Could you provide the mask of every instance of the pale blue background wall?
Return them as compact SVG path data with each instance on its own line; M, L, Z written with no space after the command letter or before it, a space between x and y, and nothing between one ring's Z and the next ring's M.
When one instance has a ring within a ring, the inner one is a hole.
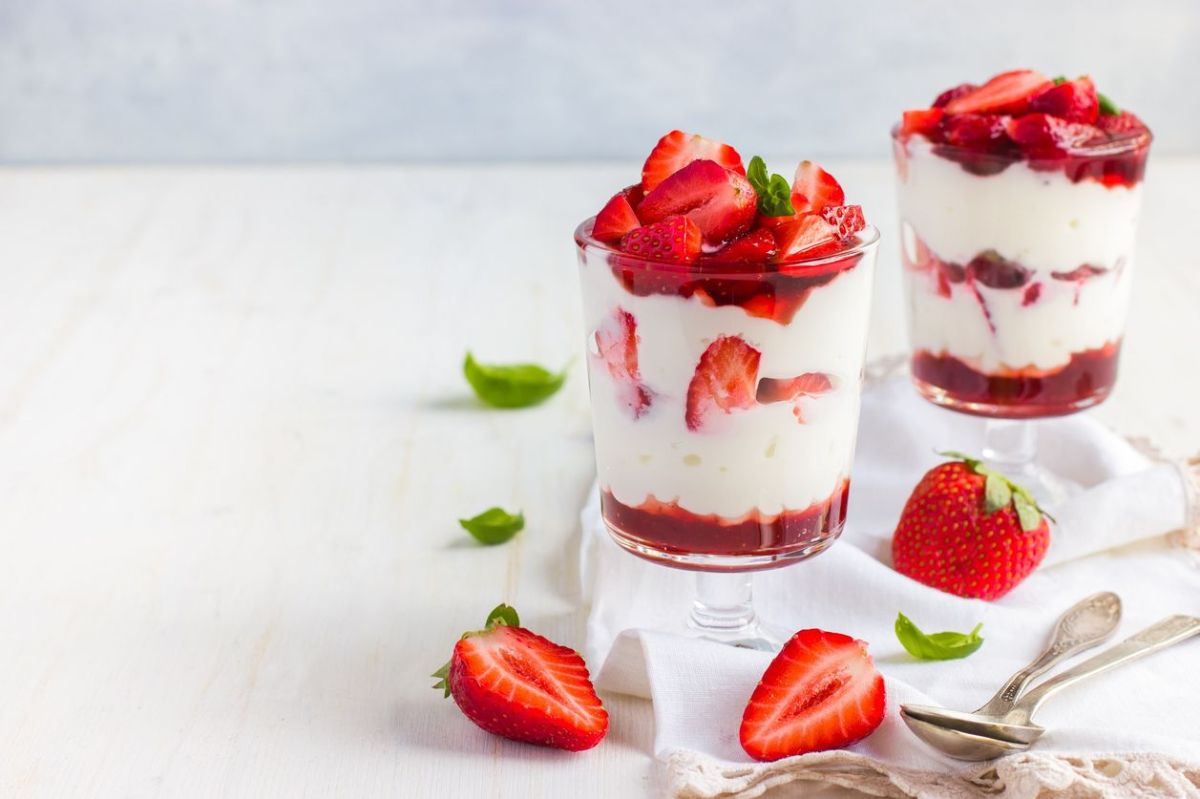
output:
M1200 0L1051 0L810 2L803 0L605 0L601 2L484 0L0 0L0 161L213 161L638 158L662 131L677 126L736 141L748 151L805 153L814 157L887 154L886 130L901 107L927 103L942 86L1017 65L1031 65L1052 74L1090 72L1107 94L1139 111L1158 132L1158 152L1200 152Z

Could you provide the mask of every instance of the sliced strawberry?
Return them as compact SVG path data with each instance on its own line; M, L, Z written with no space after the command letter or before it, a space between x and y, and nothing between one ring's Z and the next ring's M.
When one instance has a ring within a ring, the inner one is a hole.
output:
M1104 114L1099 116L1095 124L1101 130L1111 138L1116 139L1139 136L1149 131L1146 125L1135 115L1129 112L1123 112L1116 114Z
M1019 114L1027 110L1030 98L1053 84L1050 80L1034 70L1015 70L996 75L978 88L949 100L944 107L947 115L967 113Z
M648 194L664 180L693 161L702 159L711 160L743 176L745 171L740 155L729 145L694 134L688 134L675 129L662 137L647 158L642 171L642 185L644 192Z
M979 88L978 85L970 83L964 83L940 93L931 106L935 108L944 108L947 104L956 99L972 92Z
M607 734L608 716L590 681L588 669L578 652L554 643L520 626L515 610L502 604L489 615L485 630L465 634L455 645L450 662L433 675L443 679L435 687L444 689L469 719L486 731L515 740L574 751L592 748Z
M917 134L932 138L936 134L939 125L944 115L943 109L939 107L934 108L909 110L904 111L900 128L901 135L906 137Z
M638 363L638 346L637 323L635 317L627 311L618 307L613 312L594 333L599 358L618 387L619 400L628 408L634 419L640 418L651 406L654 394L642 383Z
M1075 80L1053 85L1030 99L1029 111L1045 113L1072 122L1095 124L1099 115L1099 100L1094 84L1089 77L1084 76Z
M776 227L772 228L777 244L776 261L785 261L801 254L814 257L835 251L840 247L837 227L817 213L803 213L793 217L783 217Z
M638 207L638 214L645 223L652 223L673 215L686 215L699 227L705 243L712 245L734 238L748 230L753 222L757 205L757 194L744 176L711 160L701 159L690 163L664 180L654 189L647 194Z
M842 205L845 198L843 189L834 177L813 162L805 160L798 165L792 185L792 202L794 209L798 212L812 211L817 212L828 205Z
M689 431L699 431L713 412L718 411L728 414L735 410L753 407L761 353L738 336L720 336L702 354L688 387L685 420Z
M699 255L701 248L701 232L693 221L684 216L669 216L653 224L636 228L625 235L620 242L620 249L627 253L649 260L683 263L690 263Z
M756 760L771 761L794 755L845 747L867 736L883 722L886 705L886 691L883 677L875 668L865 643L843 634L807 628L798 632L789 640L768 667L745 709L739 735L742 748Z
M1043 113L1029 113L1009 120L1006 128L1008 136L1017 144L1023 154L1032 159L1059 159L1075 149L1107 139L1099 128L1086 124L1069 122Z
M942 121L941 130L943 139L947 144L957 147L976 150L996 150L1011 146L1008 141L1006 126L1009 118L1001 115L965 113L960 115L947 117Z
M821 217L836 229L836 236L843 241L851 238L866 227L865 217L860 206L855 205L826 206L820 213Z
M730 242L715 252L702 256L702 260L714 263L761 263L769 260L776 248L776 242L770 230L763 228L757 228L743 236Z
M815 396L828 392L833 388L833 380L828 374L817 372L810 372L791 378L763 378L759 381L756 393L756 401L761 404L793 401L799 398Z
M967 279L995 289L1005 289L1018 288L1028 283L1032 276L1032 272L1017 262L1005 259L995 250L987 250L978 254L966 265L965 274Z
M636 190L640 200L640 187L630 186L613 196L597 215L592 232L593 237L601 242L612 243L619 241L623 236L641 225L631 200Z

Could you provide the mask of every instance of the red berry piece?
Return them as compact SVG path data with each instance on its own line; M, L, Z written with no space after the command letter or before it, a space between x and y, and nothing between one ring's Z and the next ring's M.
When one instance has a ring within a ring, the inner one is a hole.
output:
M642 224L635 211L631 197L640 197L640 187L630 186L613 196L597 215L593 228L592 235L595 239L607 243L615 243L628 233Z
M977 84L969 83L963 83L939 94L932 104L932 108L944 109L944 107L952 101L965 95L969 94L979 88Z
M943 108L935 107L936 108L908 110L904 111L900 128L901 135L905 137L919 134L931 139L936 137L939 126L944 116Z
M598 355L618 388L619 400L627 407L634 419L641 418L649 409L653 400L653 394L642 382L638 362L638 346L637 323L635 317L627 311L618 307L594 333Z
M810 212L818 212L828 205L842 205L845 199L844 190L833 176L818 165L811 161L805 160L798 165L792 185L792 206L797 213Z
M949 100L944 107L946 115L954 115L966 113L1021 114L1028 109L1030 99L1053 83L1035 70L1015 70L996 75L978 88Z
M787 642L765 671L745 710L739 732L740 743L747 754L760 761L772 761L795 755L846 747L866 737L879 727L885 717L886 691L883 677L876 669L864 642L843 634L807 628L798 632Z
M694 134L688 134L675 129L662 137L647 158L642 171L642 188L647 195L669 176L696 160L710 160L744 176L745 170L740 155L729 145Z
M1029 111L1049 114L1069 122L1095 124L1099 116L1099 104L1097 92L1091 78L1084 76L1072 81L1067 81L1051 86L1032 98L1029 104Z
M648 260L681 263L690 263L699 255L701 248L701 234L697 225L685 216L671 216L655 223L634 229L621 238L620 249L624 252Z
M685 215L699 227L705 244L718 244L738 236L747 231L753 223L757 205L757 195L749 182L744 176L713 161L703 159L691 162L664 180L646 195L638 207L638 214L643 222L650 224L674 215Z
M509 739L573 751L595 747L608 731L608 716L592 685L586 665L578 653L521 627L515 610L503 604L492 611L483 630L467 633L456 643L450 661L433 675L442 679L433 687L443 689L470 720L486 731Z
M721 336L708 346L700 358L688 387L686 401L686 425L691 432L701 430L712 415L717 413L730 414L735 410L751 408L756 403L755 390L761 353L738 336Z

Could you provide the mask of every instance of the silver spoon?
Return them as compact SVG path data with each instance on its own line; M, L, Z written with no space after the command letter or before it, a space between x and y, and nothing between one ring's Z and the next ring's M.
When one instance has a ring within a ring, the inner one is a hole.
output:
M1085 598L1068 609L1057 620L1045 649L1028 665L1011 676L988 702L969 714L963 714L933 706L912 704L902 706L904 711L936 723L941 719L951 720L967 715L972 717L989 716L999 720L1007 714L1030 681L1065 659L1107 640L1115 630L1121 618L1121 600L1114 592L1101 592Z
M1034 688L1022 697L1001 720L991 717L940 710L937 716L914 715L906 706L901 708L902 717L915 734L927 743L955 758L967 760L986 760L1026 749L1044 734L1045 728L1033 723L1032 716L1046 699L1058 691L1083 679L1106 671L1180 642L1200 633L1200 618L1182 615L1168 617Z

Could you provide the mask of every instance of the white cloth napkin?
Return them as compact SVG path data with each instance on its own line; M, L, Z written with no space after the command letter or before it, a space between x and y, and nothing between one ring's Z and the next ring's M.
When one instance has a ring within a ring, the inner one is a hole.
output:
M808 562L755 575L755 600L762 617L790 630L816 626L865 639L887 685L887 714L883 725L868 738L846 750L810 754L769 764L754 763L741 749L737 737L742 711L771 656L686 637L682 632L694 588L694 574L651 564L619 550L603 529L595 496L585 510L581 565L584 595L591 601L585 652L602 689L652 698L656 723L655 755L663 762L672 795L682 797L754 796L796 780L819 780L883 796L991 797L1084 796L1200 796L1200 637L1059 693L1042 708L1036 720L1050 730L1030 752L980 765L946 759L916 740L897 715L900 702L921 702L968 710L982 704L1004 680L1039 652L1057 615L1086 595L1105 589L1120 594L1125 612L1114 642L1172 613L1200 614L1200 559L1165 535L1189 523L1193 490L1183 467L1154 463L1114 433L1084 415L1039 422L1042 462L1084 489L1062 508L1045 564L1000 602L956 598L916 583L890 568L890 537L904 501L922 473L940 461L935 449L981 450L982 421L935 408L919 399L903 378L885 381L864 393L848 523L840 542ZM894 636L893 622L901 610L927 632L970 629L981 621L984 646L967 660L924 662L909 657Z

